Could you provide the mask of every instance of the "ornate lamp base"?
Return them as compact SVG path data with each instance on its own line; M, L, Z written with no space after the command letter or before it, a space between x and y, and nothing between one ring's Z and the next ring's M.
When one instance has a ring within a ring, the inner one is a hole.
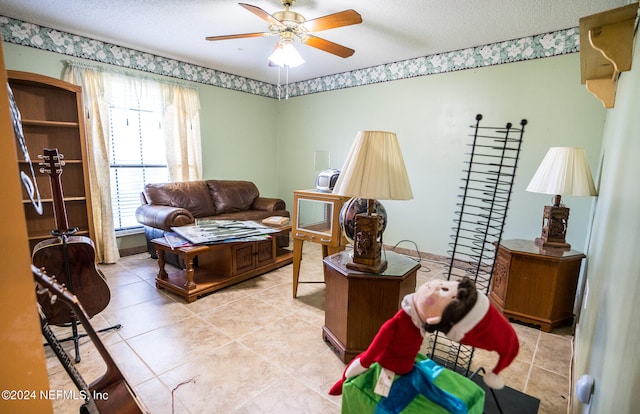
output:
M535 244L540 247L547 248L557 248L570 249L571 247L572 246L568 243L564 242L553 242L545 241L541 238L536 238L535 240Z
M566 242L566 234L568 225L568 221L570 209L560 205L560 196L556 196L558 201L552 206L545 206L543 216L543 226L541 236L535 240L536 244L543 247L570 248L570 244Z
M353 256L353 261L346 264L347 268L364 272L373 273L380 273L387 269L387 261L382 259L381 253L382 249L382 239L383 217L377 214L369 212L358 214L355 221L355 232Z
M387 267L387 261L385 260L380 262L378 266L372 266L358 263L354 262L350 262L346 264L346 267L352 270L355 270L367 273L371 273L376 274L381 273L385 271Z

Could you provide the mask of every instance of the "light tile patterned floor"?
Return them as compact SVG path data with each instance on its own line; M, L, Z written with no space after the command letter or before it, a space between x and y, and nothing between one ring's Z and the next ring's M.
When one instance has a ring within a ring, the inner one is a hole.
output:
M177 297L155 288L156 263L147 253L122 258L117 264L101 266L110 287L112 296L109 306L91 320L96 330L120 323L123 329L101 333L102 339L149 411L155 414L186 413L340 413L340 397L328 396L327 390L341 375L345 366L321 338L321 328L324 322L324 286L321 282L299 284L298 298L292 299L292 265L288 266L212 294L189 304ZM521 343L521 350L517 360L502 373L508 386L541 399L540 413L565 413L568 406L572 341L569 328L553 334L514 324ZM319 246L308 242L304 247L301 275L302 281L323 281L322 262ZM93 380L103 372L104 366L96 350L86 338L80 346L82 361L76 366L87 380ZM51 351L47 350L50 387L56 390L75 390L74 385ZM418 285L442 274L442 263L423 260L418 276ZM476 349L472 368L493 365L497 355ZM62 398L54 402L55 413L77 412L80 402ZM66 337L68 328L55 328L59 337ZM66 341L65 348L70 349L71 343Z

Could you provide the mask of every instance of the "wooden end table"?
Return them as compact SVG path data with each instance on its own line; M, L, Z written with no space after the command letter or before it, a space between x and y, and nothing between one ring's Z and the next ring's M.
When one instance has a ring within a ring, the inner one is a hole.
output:
M346 363L362 352L366 350L384 322L394 316L400 308L403 296L415 292L417 271L420 265L417 261L393 252L385 252L389 267L381 274L370 274L349 269L345 266L350 260L350 251L343 251L326 257L323 261L326 289L325 325L322 329L323 339L335 348L341 360Z
M490 290L489 298L496 308L503 313L505 317L538 326L545 332L551 332L555 327L573 323L575 297L582 259L586 257L583 253L571 249L548 248L539 247L532 241L515 239L517 240L505 240L500 243Z
M275 269L292 263L292 251L277 247L276 236L281 233L290 231L290 226L279 227L280 233L272 233L268 240L227 242L208 245L200 245L172 248L163 237L151 241L157 252L159 270L156 280L156 288L161 289L166 289L184 297L187 302L192 302L203 295L260 275ZM176 268L172 266L167 270L165 261L165 252L174 253L183 259L185 265L184 269ZM197 257L197 267L193 260Z

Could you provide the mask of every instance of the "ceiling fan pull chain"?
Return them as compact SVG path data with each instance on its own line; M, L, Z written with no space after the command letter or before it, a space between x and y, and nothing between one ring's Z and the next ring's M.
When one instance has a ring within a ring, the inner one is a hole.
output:
M281 100L282 87L281 86L281 68L282 67L278 66L278 77L277 88L277 92L278 100Z
M285 96L285 100L288 100L289 96L289 66L287 65L285 65L286 71L286 77Z

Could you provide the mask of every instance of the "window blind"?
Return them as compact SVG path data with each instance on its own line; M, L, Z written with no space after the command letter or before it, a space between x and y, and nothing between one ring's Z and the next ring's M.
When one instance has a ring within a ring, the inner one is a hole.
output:
M148 82L133 81L127 78L114 77L110 83L109 114L110 158L110 179L114 226L117 233L143 227L135 220L135 210L140 204L140 194L147 183L167 182L169 177L165 152L162 118L163 114L161 88Z

